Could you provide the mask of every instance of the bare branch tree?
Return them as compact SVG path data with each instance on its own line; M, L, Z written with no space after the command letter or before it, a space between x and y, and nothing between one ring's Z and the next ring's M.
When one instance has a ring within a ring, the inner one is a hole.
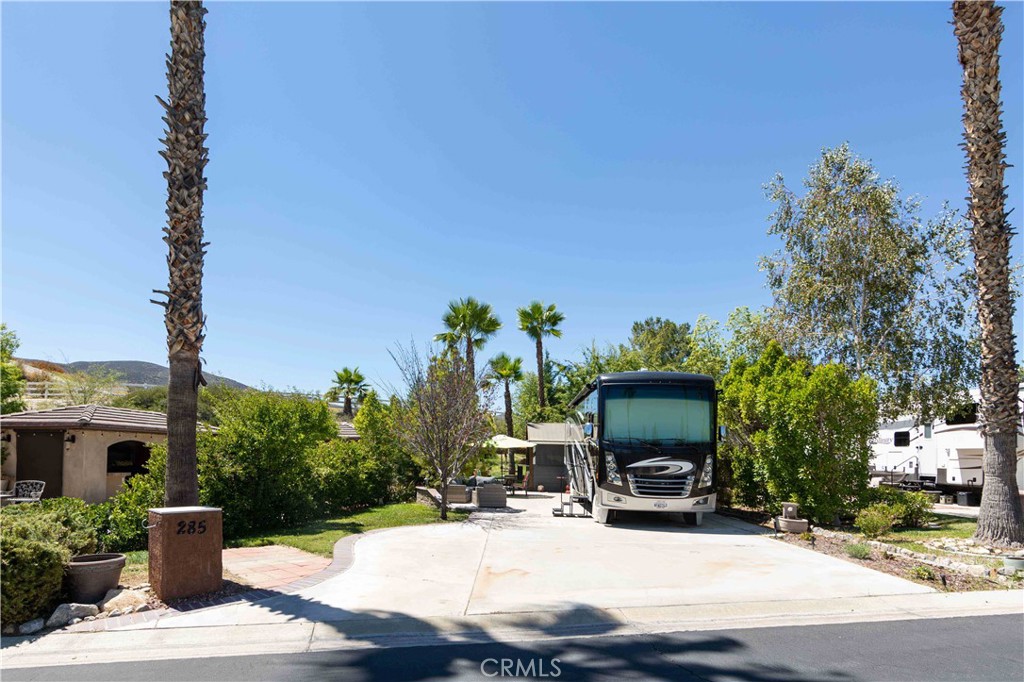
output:
M400 346L390 353L400 372L404 383L404 395L395 395L399 405L395 428L406 447L438 478L441 497L441 519L447 519L448 485L450 480L459 474L465 465L481 452L493 431L490 416L485 407L491 403L495 385L484 380L484 369L478 374L472 374L464 357L456 349L448 349L440 353L429 346L422 350L412 343L407 347Z

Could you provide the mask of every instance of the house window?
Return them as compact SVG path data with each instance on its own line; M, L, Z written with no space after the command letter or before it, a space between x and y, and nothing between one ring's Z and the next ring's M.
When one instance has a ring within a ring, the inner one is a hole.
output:
M894 433L894 446L899 447L908 447L910 444L910 431L900 431Z
M150 455L149 445L138 441L122 441L108 447L107 456L107 473L124 473L135 474L148 472L147 466Z

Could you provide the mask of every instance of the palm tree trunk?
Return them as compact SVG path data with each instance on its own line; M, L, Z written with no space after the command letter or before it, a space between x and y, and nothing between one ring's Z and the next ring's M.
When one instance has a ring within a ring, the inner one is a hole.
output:
M989 2L953 2L954 31L958 40L958 57L964 70L962 92L965 108L963 119L969 190L969 211L973 227L971 235L978 289L978 312L981 331L981 408L985 448L983 465L984 475L982 498L975 538L981 541L1003 545L1024 541L1024 515L1015 478L1017 427L1019 421L1018 388L1013 327L1014 303L1009 277L1010 229L1006 219L1004 173L1006 168L1001 113L998 51L1003 29L1001 18L1002 9Z
M168 454L166 467L165 504L169 507L199 505L198 490L196 440L197 406L197 373L199 369L199 358L197 353L181 351L169 357L170 371L167 404Z
M350 395L345 395L344 398L343 409L343 413L348 416L352 417L352 401Z
M506 379L504 389L505 413L505 418L506 432L509 437L513 437L514 433L514 427L512 405L512 397L510 387L510 382Z
M512 399L509 380L505 380L504 385L505 417L506 432L509 437L513 437L514 429L512 406ZM516 468L514 454L510 448L507 452L509 463L509 467L508 471L509 475L515 476Z
M469 374L474 383L476 379L475 368L474 346L471 335L467 336L466 345L466 363Z
M546 406L545 384L542 340L538 338L536 341L536 356L538 371L538 398L540 409Z
M167 296L165 315L170 371L167 421L168 433L165 501L168 506L198 505L197 457L196 453L197 391L203 380L199 362L205 319L202 309L202 273L205 250L202 222L203 193L206 187L204 173L208 151L205 146L204 35L206 10L201 2L172 0L170 8L171 30L171 54L167 60L169 103L158 98L166 113L163 119L166 124L163 156L169 168L164 174L168 184L166 242L169 247L168 263L169 279L168 291L156 291Z

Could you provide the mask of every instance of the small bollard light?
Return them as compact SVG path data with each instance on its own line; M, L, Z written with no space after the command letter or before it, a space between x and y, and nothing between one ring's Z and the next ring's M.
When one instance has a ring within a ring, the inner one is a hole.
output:
M811 547L814 548L815 546L816 541L816 537L813 535L811 535L810 540Z
M940 573L940 577L941 583L944 589L948 588L947 587L947 577L944 573Z

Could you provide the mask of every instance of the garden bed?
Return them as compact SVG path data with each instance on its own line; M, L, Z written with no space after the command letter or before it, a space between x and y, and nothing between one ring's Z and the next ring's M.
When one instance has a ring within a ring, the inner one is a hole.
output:
M805 534L779 534L778 540L816 551L853 563L928 586L940 591L958 592L984 590L1006 589L1020 586L1020 580L993 578L975 575L948 567L935 566L901 552L896 548L888 549L862 540L852 541L839 533L817 529L813 534L814 540L813 545ZM984 563L976 564L988 575L995 567ZM851 550L856 555L859 550L865 558L851 557ZM850 550L855 545L859 548Z

